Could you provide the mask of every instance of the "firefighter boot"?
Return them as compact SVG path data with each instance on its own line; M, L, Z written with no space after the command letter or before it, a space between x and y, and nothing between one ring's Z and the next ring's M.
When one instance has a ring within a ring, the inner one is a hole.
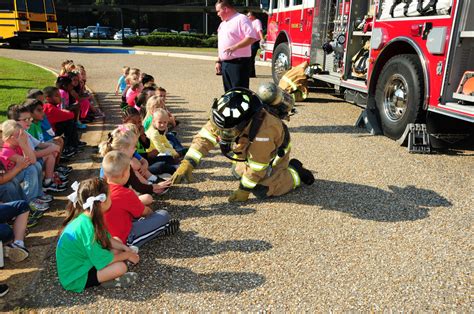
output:
M291 159L289 162L289 166L290 166L295 169L298 174L300 177L301 181L307 185L311 185L313 184L315 180L313 175L311 171L303 167L302 163L299 160L295 159Z

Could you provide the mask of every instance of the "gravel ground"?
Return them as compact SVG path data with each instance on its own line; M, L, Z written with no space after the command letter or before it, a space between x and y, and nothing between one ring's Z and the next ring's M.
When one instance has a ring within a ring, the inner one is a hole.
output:
M473 311L472 258L474 151L452 151L448 154L413 155L387 138L369 136L365 131L352 127L361 110L328 94L312 92L310 101L298 105L298 113L289 124L293 141L293 155L316 173L317 181L285 196L264 201L251 200L241 205L228 204L225 199L238 184L231 179L228 162L216 152L195 173L195 183L175 187L161 199L157 200L156 208L164 208L182 221L182 231L175 236L153 242L142 249L140 264L132 268L140 277L138 286L128 290L93 289L82 294L66 293L58 284L53 259L46 260L45 271L21 306L42 311L184 311L348 311ZM123 65L135 66L155 76L157 83L168 89L170 108L183 123L178 133L186 144L207 119L212 98L222 95L221 77L213 75L213 62L164 57L96 54L82 54L36 51L20 51L1 49L0 55L25 60L55 68L65 59L73 59L88 69L88 84L97 94L110 116L117 115L117 98L110 94ZM271 79L269 68L257 68L259 77L251 81L251 88ZM112 128L117 120L112 118L107 121Z

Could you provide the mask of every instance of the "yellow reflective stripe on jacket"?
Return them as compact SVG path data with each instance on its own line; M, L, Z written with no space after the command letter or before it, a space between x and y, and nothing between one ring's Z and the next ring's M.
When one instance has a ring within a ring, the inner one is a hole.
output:
M291 86L293 91L296 91L297 89L297 85L291 80L287 77L285 76L284 75L282 79Z
M205 128L203 128L199 131L198 135L210 141L213 145L217 145L217 139L210 131Z
M272 164L274 166L278 164L281 158L277 155L273 161ZM286 155L291 148L292 144L291 141L286 148L284 150L284 156Z
M242 176L241 181L242 186L244 186L246 188L253 189L257 184L257 182L255 182L249 179L245 176Z
M247 162L247 164L252 170L257 172L265 170L269 165L270 164L259 163L250 159L248 159Z
M189 148L187 153L186 154L185 158L189 158L193 159L196 163L199 163L202 157L203 157L202 152L201 154L198 150L191 148Z
M294 189L300 186L301 182L300 178L297 172L293 168L289 167L288 169L292 177L294 182L293 187Z

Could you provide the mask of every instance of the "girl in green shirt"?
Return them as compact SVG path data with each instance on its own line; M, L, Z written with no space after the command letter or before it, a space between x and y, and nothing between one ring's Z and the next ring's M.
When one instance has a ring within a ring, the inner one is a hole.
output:
M136 248L130 248L110 236L104 224L103 213L110 209L111 203L108 186L106 182L98 178L84 180L80 183L76 182L71 187L76 191L68 196L70 202L67 209L68 215L64 222L57 245L56 252L57 269L60 283L67 290L81 292L86 288L95 286L112 287L126 287L134 283L137 278L137 273L127 272L126 260L134 264L138 263L139 259Z

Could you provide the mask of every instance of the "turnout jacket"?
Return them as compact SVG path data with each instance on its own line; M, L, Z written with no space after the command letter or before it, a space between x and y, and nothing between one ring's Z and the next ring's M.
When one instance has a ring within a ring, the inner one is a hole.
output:
M288 135L285 142L285 127L281 119L265 111L259 130L251 143L249 140L249 135L251 123L244 129L237 139L233 148L234 154L234 158L245 160L244 162L238 162L239 173L240 177L240 189L251 191L260 183L272 175L273 170L282 166L286 169L288 165L289 155L291 145ZM190 161L195 168L204 156L212 149L218 145L218 130L208 121L194 138L190 148L184 158ZM277 153L280 149L284 154L281 158ZM280 165L282 159L286 161L285 165Z

